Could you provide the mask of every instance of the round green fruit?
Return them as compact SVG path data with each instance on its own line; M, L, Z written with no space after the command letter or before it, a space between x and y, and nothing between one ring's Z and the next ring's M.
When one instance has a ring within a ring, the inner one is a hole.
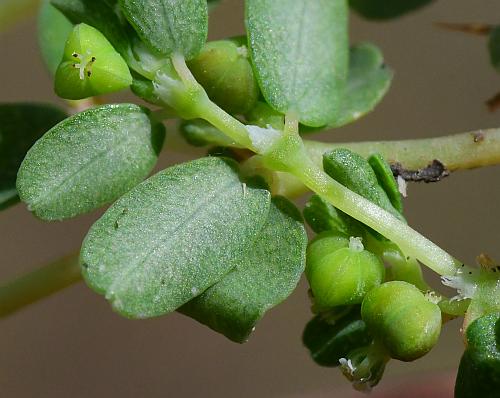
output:
M401 281L390 281L369 292L363 300L361 312L363 319L371 332L387 349L392 358L404 361L412 361L428 353L436 343L439 337L442 323L440 310L437 304L428 301L422 292L412 284Z
M243 44L230 40L208 42L197 56L188 62L188 66L196 79L205 89L210 99L228 112L234 114L243 114L249 111L256 103L259 95L259 90L247 53L247 47Z
M385 276L385 268L380 259L372 253L362 248L352 242L357 240L352 237L348 247L341 247L344 243L341 239L339 240L329 237L330 242L316 242L313 251L309 250L306 274L314 297L315 306L318 311L324 311L337 306L360 304L367 293L382 283ZM314 251L326 253L329 245L333 248L338 248L323 256L314 253Z

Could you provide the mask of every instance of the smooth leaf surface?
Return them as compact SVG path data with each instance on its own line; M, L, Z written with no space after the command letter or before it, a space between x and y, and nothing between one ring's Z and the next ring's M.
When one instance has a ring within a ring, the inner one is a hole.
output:
M297 115L300 122L309 126L322 126L334 120L339 110L348 67L347 5L345 0L246 0L246 26L249 38L249 45L256 75L262 92L267 102L274 108L283 113L293 113Z
M186 59L190 59L198 54L206 40L208 28L208 13L206 0L119 0L122 11L142 40L150 49L166 56L176 53L183 55Z
M73 27L72 23L58 10L50 3L50 0L43 0L38 15L38 42L42 58L50 72L54 74L62 58L66 40Z
M26 154L32 145L47 131L67 116L65 112L51 105L46 104L26 103L11 103L9 104L0 104L0 210L5 208L18 201L16 185L17 172Z
M152 123L146 111L137 105L129 104L106 105L84 111L65 120L50 130L30 149L19 170L17 182L17 188L21 198L35 215L46 220L55 220L68 218L94 210L116 199L140 182L149 174L155 164L164 139L164 129L162 125Z
M227 275L219 282L181 308L181 312L192 317L236 342L245 342L258 321L267 311L287 298L295 288L304 269L307 237L300 215L294 205L285 198L274 197L268 218L257 239L246 255L241 258L236 268Z
M373 110L386 94L392 81L393 73L389 68L385 66L383 56L380 50L374 45L367 43L361 43L350 48L349 69L345 93L342 99L341 108L338 117L327 127L340 127L357 120Z
M226 159L213 157L199 159L163 170L136 187L115 203L91 228L83 244L81 258L83 275L89 286L99 293L104 294L116 311L128 317L141 318L157 316L171 312L200 294L223 278L238 262L255 240L269 213L270 194L267 190L256 189L243 185L236 170L236 163Z
M429 4L434 0L350 0L349 5L356 11L364 17L370 19L389 19L394 18L415 10Z

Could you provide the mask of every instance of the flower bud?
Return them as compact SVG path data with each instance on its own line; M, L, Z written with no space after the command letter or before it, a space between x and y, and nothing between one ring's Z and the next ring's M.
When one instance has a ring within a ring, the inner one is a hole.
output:
M252 67L248 58L246 45L239 43L234 40L224 40L220 41L207 42L196 58L189 61L188 65L194 76L197 80L205 89L210 99L228 112L234 114L243 114L250 110L255 104L259 95L259 91L257 82L254 76Z
M382 283L385 276L385 268L380 259L372 253L364 249L358 238L351 238L349 246L334 250L322 257L310 252L307 265L308 270L306 274L308 278L314 298L315 307L319 311L327 310L333 307L345 305L360 304L367 293ZM341 242L335 243L332 238L330 245L333 249L345 243ZM317 251L326 252L327 244L323 247L316 243Z
M75 26L66 43L62 60L57 69L55 77L55 88L56 94L63 98L75 100L118 91L130 86L132 79L128 66L121 56L98 30L86 24L80 24Z
M385 283L368 293L363 301L361 313L363 319L374 336L386 347L392 358L404 361L412 361L428 353L437 342L441 328L441 311L437 305L427 300L420 290L413 285L402 281L392 281Z

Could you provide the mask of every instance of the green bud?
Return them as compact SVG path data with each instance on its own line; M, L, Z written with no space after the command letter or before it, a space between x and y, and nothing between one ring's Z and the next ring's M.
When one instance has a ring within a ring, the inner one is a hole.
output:
M335 367L340 365L339 360L348 356L350 352L358 348L370 344L372 338L368 332L365 323L361 319L360 310L360 306L346 307L341 315L333 319L326 318L322 315L315 316L306 326L303 335L303 343L309 350L311 356L316 363L322 366Z
M333 307L345 305L360 304L367 293L382 283L385 276L385 268L380 259L372 253L364 249L359 238L351 238L348 247L338 249L337 243L332 240L332 249L337 249L322 257L310 252L307 263L307 275L314 298L315 307L319 311L327 310ZM325 247L321 247L317 242L318 250L326 251ZM338 245L343 244L339 241Z
M441 312L438 305L429 301L420 290L413 285L402 281L390 281L369 292L363 300L361 314L369 329L374 335L386 347L392 358L404 361L412 361L428 353L437 342L441 328Z
M259 90L247 53L247 47L231 40L218 41L208 42L197 56L188 62L188 66L197 80L205 89L210 99L228 112L234 114L243 114L250 110L255 104L259 95Z
M458 372L455 388L455 398L482 397L489 398L498 397L500 389L500 313L496 312L479 318L470 324L466 331L467 347L461 360Z
M121 56L98 30L86 24L80 24L75 26L66 43L62 60L57 69L55 77L55 88L56 94L63 98L75 100L118 91L128 87L133 81L128 66Z

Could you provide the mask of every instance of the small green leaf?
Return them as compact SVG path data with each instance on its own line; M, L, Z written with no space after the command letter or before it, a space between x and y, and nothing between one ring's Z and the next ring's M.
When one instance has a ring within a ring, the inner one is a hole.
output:
M150 49L166 56L176 53L183 55L186 59L191 59L197 55L206 41L208 26L208 13L206 0L119 0L122 11L141 39Z
M58 66L55 77L55 91L57 95L63 98L75 100L119 91L131 85L132 77L125 61L109 42L99 31L92 27L83 23L75 26L66 43L62 62Z
M57 68L63 56L64 48L66 40L73 28L73 26L69 20L47 0L43 0L38 15L38 42L43 60L51 73L55 74Z
M389 89L392 79L393 73L389 68L385 66L383 56L380 50L374 45L367 43L361 43L350 48L350 61L347 82L344 95L338 117L328 125L329 129L343 126L359 119L374 109L376 105L380 102Z
M323 166L326 173L343 185L381 207L403 221L403 216L395 209L385 191L379 184L377 177L368 162L361 156L347 149L339 148L324 154L323 159Z
M472 397L491 398L498 397L500 389L500 313L493 313L482 317L472 322L466 331L467 343L467 347L461 360L455 386L455 398L468 398Z
M98 208L118 198L145 178L155 165L164 137L164 127L159 124L153 125L145 110L136 105L128 104L106 105L84 111L65 120L50 130L30 149L19 170L17 182L17 188L21 198L35 215L44 220L56 220L74 217Z
M194 146L200 147L208 145L224 146L231 146L234 142L218 129L209 123L201 119L194 119L190 120L185 120L180 123L180 131L185 140L190 144Z
M74 24L84 23L93 27L101 32L111 43L116 50L126 59L130 53L129 36L127 29L127 24L123 22L120 18L119 10L117 10L116 1L112 0L103 0L99 1L93 0L51 0L51 3L58 9Z
M358 222L346 214L337 209L318 195L315 194L310 197L304 208L303 213L305 219L313 231L317 233L320 233L324 231L333 231L348 236L356 236L361 233Z
M266 101L274 108L283 113L293 113L297 115L300 122L313 127L322 126L335 119L339 111L348 68L348 46L347 25L348 13L346 0L246 0L246 26L249 37L249 45L257 79Z
M488 44L489 51L491 64L500 72L500 26L497 26L490 32Z
M303 335L303 344L309 349L312 359L321 366L334 367L339 366L339 359L348 357L349 353L355 349L368 345L373 340L368 332L365 324L361 318L359 305L346 308L344 313L340 316L331 320L326 315L319 315L313 318L306 326Z
M377 178L379 185L383 188L392 204L396 210L398 210L402 215L403 211L402 195L399 191L399 189L397 182L390 167L390 166L380 154L375 154L368 157L368 162L373 170Z
M258 321L267 311L287 298L295 288L304 269L307 237L300 215L294 205L285 198L274 197L268 218L256 241L238 263L235 269L201 295L183 306L180 311L228 337L232 340L240 343L246 341Z
M434 0L350 0L349 3L351 8L352 8L364 17L370 19L389 19L394 18L415 10L429 4Z
M120 199L93 225L84 241L81 253L82 273L89 286L97 292L105 295L118 313L133 318L143 318L157 316L171 312L200 294L219 281L237 265L243 255L255 240L269 213L270 196L269 191L248 187L240 181L234 162L215 157L199 159L163 170L136 187Z
M67 117L65 112L51 105L44 104L16 103L10 104L0 104L0 210L1 210L15 203L19 200L17 195L16 184L17 172L26 154L30 148L42 135L56 124Z

